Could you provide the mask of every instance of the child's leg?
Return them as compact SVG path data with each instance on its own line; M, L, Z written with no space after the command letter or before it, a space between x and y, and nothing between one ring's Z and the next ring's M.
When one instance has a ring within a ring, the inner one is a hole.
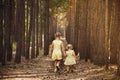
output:
M57 72L58 69L59 71L60 67L60 60L55 60L54 64L55 70L54 68L54 72Z
M73 72L74 68L74 65L71 65L70 68L70 72Z
M54 63L54 72L57 72L57 66L56 68L57 64L57 60L55 60Z
M57 62L56 66L58 71L60 70L60 60L57 60Z
M70 68L69 64L67 67L67 72L69 72Z
M60 60L57 60L57 62L56 66L59 66L60 64Z

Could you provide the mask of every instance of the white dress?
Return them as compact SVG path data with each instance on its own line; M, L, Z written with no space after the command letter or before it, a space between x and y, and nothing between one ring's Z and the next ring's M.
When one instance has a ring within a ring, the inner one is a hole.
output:
M75 53L74 50L70 50L66 51L66 54L67 56L64 63L66 65L72 65L76 64L75 55L74 57Z
M62 58L62 53L61 49L62 41L60 40L54 40L53 43L54 46L53 46L52 59L55 60L61 60Z

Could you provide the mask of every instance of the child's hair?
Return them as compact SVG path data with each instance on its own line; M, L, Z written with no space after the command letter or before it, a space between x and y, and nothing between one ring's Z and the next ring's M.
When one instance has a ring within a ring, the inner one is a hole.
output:
M67 49L73 49L73 48L72 44L68 44L67 47Z
M61 35L61 33L60 32L56 32L55 35L55 37L60 37Z

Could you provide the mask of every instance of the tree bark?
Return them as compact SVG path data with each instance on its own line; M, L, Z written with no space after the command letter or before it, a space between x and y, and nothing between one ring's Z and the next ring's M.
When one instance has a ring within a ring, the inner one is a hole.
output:
M22 50L23 46L22 48L23 37L24 35L23 34L24 30L23 32L24 28L24 19L25 21L24 12L23 14L24 10L25 6L24 8L25 4L25 1L23 0L16 0L16 8L17 6L16 11L16 27L18 28L17 33L17 47L16 52L15 61L16 63L20 63L21 61L21 56L22 52L23 48Z
M0 62L3 64L5 64L5 60L3 54L4 54L3 51L3 0L0 0L0 17L1 15L0 20L0 56L1 54L0 58Z
M12 13L14 12L11 12L12 8L12 4L13 2L9 0L4 0L5 7L4 8L4 20L5 28L4 26L5 33L4 31L4 36L5 40L4 38L5 42L4 40L5 44L5 54L7 54L7 60L10 61L12 60L12 42L11 38L12 40L11 36L12 36L11 32L13 21L13 17L10 16L14 15ZM11 21L11 19L12 19L12 20Z
M39 43L38 45L39 41L38 43L39 39L38 40L39 33L38 35L39 27L39 0L37 0L36 3L36 58L39 54Z
M117 60L118 68L117 73L119 77L120 75L120 26L119 28L120 22L119 24L120 18L120 7L119 9L120 5L120 1L118 0L116 0L116 8L117 12L116 15L117 21L116 22L117 34L118 32L116 39L117 37L117 43L118 41L117 48Z
M31 0L31 2L32 14L33 14L31 22L32 30L31 36L32 38L32 46L31 55L31 59L35 58L35 1Z
M77 14L81 13L79 11L80 4L79 6L79 2L80 1L76 0L76 6L75 10L76 8L75 19L75 32L74 30L75 34L74 32L74 38L75 42L74 43L74 47L75 53L76 53L80 52L78 50L78 33L79 29L78 31L79 25L79 15Z
M118 44L118 38L117 40L118 34L118 29L117 25L119 25L117 22L118 15L117 12L118 14L117 7L117 0L113 1L112 0L108 3L112 6L109 6L110 16L109 20L110 24L109 22L110 26L110 31L109 29L110 33L109 31L110 39L110 63L114 63L112 64L116 63L117 65L117 58L118 52L117 48Z
M44 34L44 55L48 55L49 47L49 0L45 0L45 21Z
M43 21L42 16L42 5L43 5L41 0L39 2L39 17L40 15L39 22L39 46L41 50L42 48L42 42L43 44L42 39L42 26L43 28L42 19Z
M31 30L32 28L31 24L32 16L33 16L32 11L33 10L30 5L30 14L29 11L29 7L30 3L29 5L30 1L28 0L27 1L27 29L26 42L26 53L25 51L26 59L29 60L30 58L30 43L31 39L30 41L31 34ZM30 20L29 22L28 16L30 16ZM30 26L29 24L30 21Z
M108 18L109 14L108 13L108 7L109 3L108 5L108 0L105 0L105 60L104 58L106 66L106 70L108 70L109 66L109 55L110 51L109 48L110 50L109 39L109 31Z

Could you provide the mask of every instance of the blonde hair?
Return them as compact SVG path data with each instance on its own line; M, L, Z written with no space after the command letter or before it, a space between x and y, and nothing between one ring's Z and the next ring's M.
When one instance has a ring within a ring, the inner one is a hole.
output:
M67 47L67 49L73 49L73 48L72 44L68 44Z
M60 37L61 35L61 33L60 32L56 32L55 35L55 37Z

